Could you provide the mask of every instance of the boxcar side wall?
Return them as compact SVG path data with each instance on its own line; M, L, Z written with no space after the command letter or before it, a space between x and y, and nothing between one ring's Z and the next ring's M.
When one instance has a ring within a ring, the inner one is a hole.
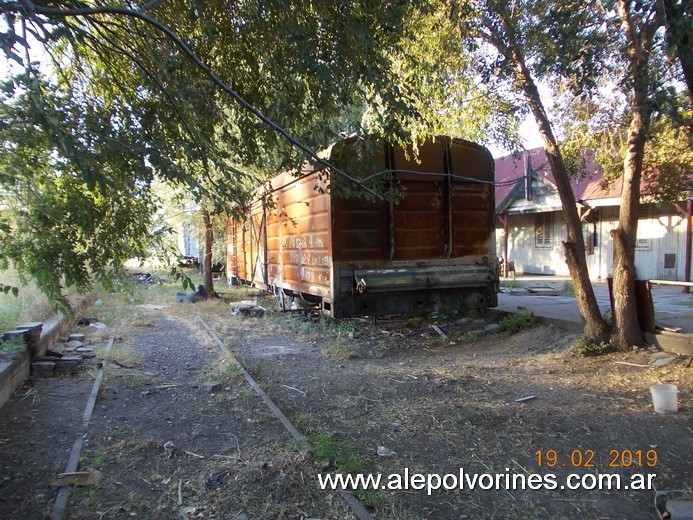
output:
M307 175L298 180L287 175L277 179L281 186L272 195L267 208L267 250L268 254L267 269L267 284L272 287L309 297L329 298L331 285L332 247L330 220L330 199L317 175Z
M287 173L278 176L272 180L271 190L253 204L244 221L234 220L230 222L228 265L233 265L233 269L229 271L229 276L236 276L240 282L313 300L330 297L332 266L330 215L330 200L323 183L316 174L305 170L302 177L296 178Z

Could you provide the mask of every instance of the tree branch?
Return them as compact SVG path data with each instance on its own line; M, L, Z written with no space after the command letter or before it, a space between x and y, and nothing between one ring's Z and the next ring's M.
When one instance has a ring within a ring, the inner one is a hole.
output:
M239 105L259 119L273 130L314 160L347 179L350 182L360 187L379 200L384 200L383 196L372 190L325 159L318 156L316 152L292 136L283 128L271 120L255 107L249 103L215 74L212 69L199 58L194 51L169 28L160 22L140 12L125 8L108 6L88 8L60 9L37 5L30 0L21 0L22 4L28 12L50 17L87 17L99 15L114 15L130 17L141 20L164 34L202 71L225 92L233 98Z

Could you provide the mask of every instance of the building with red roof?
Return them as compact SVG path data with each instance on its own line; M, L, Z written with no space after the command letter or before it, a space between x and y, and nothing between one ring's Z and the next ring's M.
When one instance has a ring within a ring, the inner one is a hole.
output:
M567 237L563 208L544 148L525 151L520 157L507 156L495 160L496 176L497 253L515 272L525 274L568 275L562 244ZM675 204L661 203L644 194L647 186L645 182L641 201L635 261L637 276L644 279L691 281L691 201L693 193L681 193L680 202ZM621 188L620 179L604 186L599 166L593 161L587 161L583 174L573 180L572 186L582 220L590 273L593 278L604 278L612 275L613 261L613 246L609 231L617 227Z

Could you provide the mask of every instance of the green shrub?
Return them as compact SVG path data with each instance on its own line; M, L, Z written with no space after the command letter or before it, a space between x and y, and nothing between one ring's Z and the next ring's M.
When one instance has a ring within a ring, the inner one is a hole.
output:
M22 338L13 338L8 340L4 340L0 339L0 357L12 358L17 354L26 351L27 347L25 340Z
M468 331L458 336L458 341L462 343L472 343L477 340L477 334L472 331Z
M566 280L565 280L560 295L565 296L573 297L575 296L574 287L572 281Z
M508 315L500 321L497 332L507 332L511 335L526 329L533 328L536 324L534 317L531 311L525 311L520 313Z
M309 437L314 449L314 455L318 459L329 463L335 472L345 474L365 474L373 465L362 458L363 449L360 445L345 438L341 435L336 433L316 434ZM376 490L356 489L353 494L360 499L364 505L374 507L378 506L379 500Z
M602 355L616 350L610 342L594 343L590 342L583 336L578 339L575 345L574 350L576 354L582 357L588 357Z

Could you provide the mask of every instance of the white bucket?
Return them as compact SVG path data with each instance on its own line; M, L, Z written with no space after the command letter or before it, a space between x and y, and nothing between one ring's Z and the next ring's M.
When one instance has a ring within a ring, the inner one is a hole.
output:
M655 384L650 387L655 412L662 414L678 413L678 389L676 385L670 384Z

